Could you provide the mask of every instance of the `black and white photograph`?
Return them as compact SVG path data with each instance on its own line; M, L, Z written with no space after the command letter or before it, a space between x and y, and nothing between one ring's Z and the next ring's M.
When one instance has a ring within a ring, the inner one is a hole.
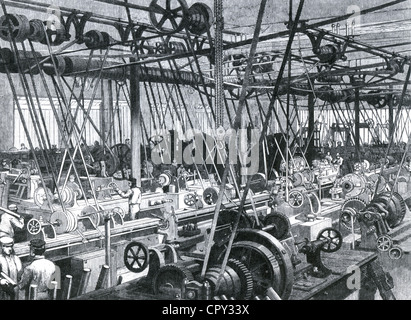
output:
M0 0L0 300L18 300L14 305L32 300L76 301L86 305L92 301L133 301L150 309L153 316L209 317L233 315L253 317L264 312L259 305L271 308L268 300L325 300L330 301L411 300L411 0L88 0ZM69 308L62 312L77 314L78 310ZM140 314L137 308L127 316Z

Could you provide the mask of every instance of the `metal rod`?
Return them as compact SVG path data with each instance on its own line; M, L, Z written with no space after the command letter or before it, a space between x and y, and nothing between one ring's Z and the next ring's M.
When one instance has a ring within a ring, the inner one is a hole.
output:
M95 290L97 290L108 287L107 282L108 276L110 269L109 265L103 265L96 285Z
M104 221L105 231L105 263L109 268L111 265L111 231L110 224L111 220L110 215L106 217L105 217ZM107 282L109 288L112 284L112 281L110 272L108 272L107 277Z
M87 268L85 268L82 273L78 289L77 294L77 296L80 296L86 293L88 284L90 279L91 273L91 269Z
M64 300L69 300L71 295L72 287L72 280L73 280L71 275L66 275L63 284L63 288L62 295L61 299Z
M56 281L51 281L51 284L53 288L52 291L52 300L57 300L57 296L58 282Z

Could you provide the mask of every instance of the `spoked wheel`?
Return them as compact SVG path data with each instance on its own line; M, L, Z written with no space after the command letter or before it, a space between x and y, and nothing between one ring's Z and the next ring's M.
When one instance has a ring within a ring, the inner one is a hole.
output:
M135 273L139 273L145 270L149 263L149 250L145 244L138 242L132 242L126 246L124 253L124 263L127 269Z
M289 194L289 205L293 208L297 208L301 207L304 201L304 196L300 191L296 190L292 190Z
M36 235L40 233L41 231L41 225L40 221L34 218L30 219L32 220L29 220L26 227L28 232L32 235Z
M187 22L188 17L189 9L185 0L152 0L149 7L149 17L152 24L155 29L160 32L164 34L170 34L178 32L182 30L185 26Z
M317 237L317 240L326 240L326 241L322 247L322 251L329 253L335 252L339 250L341 248L343 239L341 234L338 230L331 228L326 228L320 232Z
M377 249L382 252L386 252L390 250L392 248L393 244L392 238L390 236L386 235L381 235L377 240Z

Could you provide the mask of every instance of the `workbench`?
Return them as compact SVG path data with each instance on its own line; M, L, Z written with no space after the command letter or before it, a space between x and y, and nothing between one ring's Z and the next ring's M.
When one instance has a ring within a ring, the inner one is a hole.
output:
M357 290L359 300L374 300L376 289L380 290L381 297L388 300L395 299L388 287L382 286L379 277L384 273L378 260L378 253L374 251L368 251L343 249L333 253L322 253L322 259L325 266L333 272L325 278L316 278L307 274L303 273L295 280L290 300L340 300L353 299Z

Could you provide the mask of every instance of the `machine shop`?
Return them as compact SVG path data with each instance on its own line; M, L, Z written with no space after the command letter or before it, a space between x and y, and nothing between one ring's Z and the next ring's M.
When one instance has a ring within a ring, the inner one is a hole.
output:
M411 300L411 119L411 34L411 0L317 1L291 0L144 0L0 0L0 210L0 300L181 300L185 301L258 300Z

